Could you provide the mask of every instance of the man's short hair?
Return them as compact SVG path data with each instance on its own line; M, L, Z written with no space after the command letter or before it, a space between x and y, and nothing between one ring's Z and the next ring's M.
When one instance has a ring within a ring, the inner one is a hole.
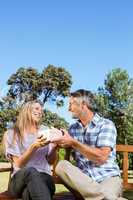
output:
M88 90L80 89L78 90L74 91L76 92L71 92L70 95L71 96L76 98L80 100L80 102L83 102L87 105L88 109L92 110L93 111L97 110L96 109L96 105L95 98L94 94L90 91Z

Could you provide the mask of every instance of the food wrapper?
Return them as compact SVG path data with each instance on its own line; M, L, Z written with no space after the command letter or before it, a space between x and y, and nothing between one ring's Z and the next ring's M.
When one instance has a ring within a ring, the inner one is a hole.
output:
M41 126L38 131L38 137L43 136L45 140L46 137L46 142L50 142L51 140L55 140L60 138L62 135L62 131L59 130L53 127L49 128L44 126Z

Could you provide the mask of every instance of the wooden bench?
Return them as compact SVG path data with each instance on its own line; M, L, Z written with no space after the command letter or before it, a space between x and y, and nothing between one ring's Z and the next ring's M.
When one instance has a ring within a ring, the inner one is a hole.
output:
M129 165L128 158L128 153L133 153L133 145L117 145L116 147L117 153L123 153L123 165L122 170L123 186L124 190L133 190L133 183L129 183L128 180L128 169ZM78 195L74 193L74 191L70 192L66 192L60 193L55 194L53 200L72 200L77 199L75 200L83 199L78 193ZM7 191L0 193L0 200L15 200L17 199L13 197L8 193L10 192ZM57 161L53 167L53 177L56 185L57 184L64 184L55 174L55 167L57 163ZM7 167L9 168L0 168L0 172L4 172L11 171L11 167Z
M133 190L133 183L129 183L128 181L128 177L129 161L128 154L131 153L133 153L133 145L117 145L116 148L117 153L121 152L122 154L123 152L123 163L122 172L123 184L123 188L126 190Z

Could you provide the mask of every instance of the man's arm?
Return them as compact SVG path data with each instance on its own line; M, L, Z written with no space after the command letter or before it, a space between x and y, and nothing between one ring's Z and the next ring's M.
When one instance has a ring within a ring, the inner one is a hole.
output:
M93 147L91 147L85 144L83 144L75 139L69 135L67 131L64 130L64 135L57 139L52 141L53 142L63 147L63 146L65 147L69 147L74 149L78 151L83 155L90 160L91 160L97 163L98 164L102 164L106 162L111 151L111 147L106 146L104 147L99 148Z
M106 162L111 151L111 148L109 147L104 147L98 148L94 147L90 147L87 145L81 143L76 140L73 140L72 143L72 148L78 151L83 155L88 158L88 159L93 161L97 163L98 164L102 164Z

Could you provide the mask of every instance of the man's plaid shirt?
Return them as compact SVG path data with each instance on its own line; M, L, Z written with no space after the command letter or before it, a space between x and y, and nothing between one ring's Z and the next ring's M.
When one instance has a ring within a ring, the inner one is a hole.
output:
M85 129L79 120L78 121L70 126L69 131L70 135L75 139L82 143L87 145L92 148L95 147L99 148L104 147L109 147L111 148L111 152L109 156L107 161L103 164L102 165L98 165L93 161L91 161L85 157L79 152L75 150L73 150L73 154L74 158L76 161L76 166L80 168L83 172L89 176L94 180L98 182L102 181L106 178L114 176L120 176L120 173L119 168L115 161L116 157L116 138L117 134L115 126L112 121L109 120L99 116L98 114L95 114L92 120Z

